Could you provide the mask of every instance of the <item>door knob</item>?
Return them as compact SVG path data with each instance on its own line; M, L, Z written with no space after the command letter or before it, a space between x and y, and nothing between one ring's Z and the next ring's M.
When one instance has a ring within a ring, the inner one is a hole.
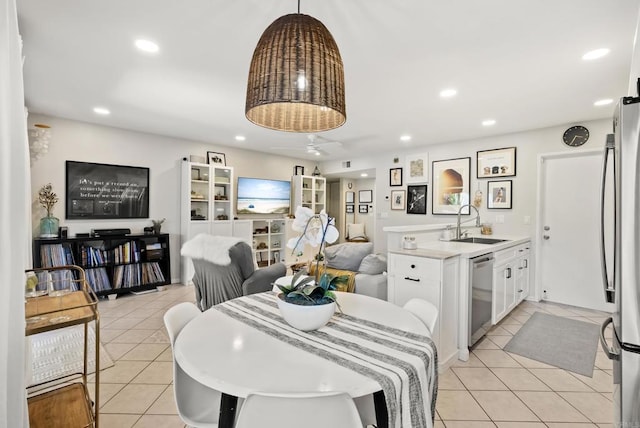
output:
M544 228L542 228L546 231L549 231L550 229L550 227L548 226L544 226Z
M543 235L543 237L545 240L549 240L550 238L550 236L548 235Z

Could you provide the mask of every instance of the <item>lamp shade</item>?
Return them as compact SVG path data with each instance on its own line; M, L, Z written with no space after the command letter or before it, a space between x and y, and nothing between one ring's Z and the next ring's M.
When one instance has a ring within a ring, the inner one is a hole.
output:
M245 111L247 119L260 126L272 129L291 132L316 132L330 130L343 125L346 120L346 111L344 89L344 72L342 60L336 43L329 31L321 22L310 16L298 13L283 16L274 21L263 33L255 49L249 71Z

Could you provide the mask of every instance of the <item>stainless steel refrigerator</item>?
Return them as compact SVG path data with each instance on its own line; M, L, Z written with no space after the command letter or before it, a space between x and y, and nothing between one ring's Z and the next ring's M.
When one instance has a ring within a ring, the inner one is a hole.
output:
M608 135L604 156L601 196L601 244L604 293L606 301L615 304L615 313L602 324L600 340L603 349L613 363L614 401L615 427L626 428L640 428L640 97L625 97L620 100L614 115L614 134ZM606 329L611 323L613 327L613 337L610 342L604 337ZM607 231L612 231L613 241L606 239Z

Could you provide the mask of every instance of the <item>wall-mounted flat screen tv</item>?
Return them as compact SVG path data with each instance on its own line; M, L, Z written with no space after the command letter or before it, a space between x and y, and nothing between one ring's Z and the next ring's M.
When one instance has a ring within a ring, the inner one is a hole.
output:
M66 219L104 219L149 218L149 168L73 161L66 161L66 205L65 209Z
M241 177L239 176L237 190L237 214L288 214L290 211L290 197L291 185L290 181Z

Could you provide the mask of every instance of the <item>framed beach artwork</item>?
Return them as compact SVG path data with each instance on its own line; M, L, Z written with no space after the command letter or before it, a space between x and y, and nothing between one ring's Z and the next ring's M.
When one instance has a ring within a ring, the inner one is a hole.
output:
M411 155L406 156L406 170L407 168L406 180L407 184L418 183L428 183L428 154Z
M487 181L487 209L512 209L512 180L503 180L499 181Z
M437 161L434 161L432 165L432 214L437 215L456 215L462 206L470 203L470 171L471 157ZM461 214L469 215L469 206L463 208Z
M405 206L405 202L406 194L405 190L392 190L391 193L391 210L404 210Z
M488 178L514 176L516 175L516 147L511 147L509 148L505 148L482 151L477 151L477 164L476 166L477 178Z
M407 193L407 202L406 209L407 214L426 214L427 210L426 204L427 190L427 185L409 185Z

